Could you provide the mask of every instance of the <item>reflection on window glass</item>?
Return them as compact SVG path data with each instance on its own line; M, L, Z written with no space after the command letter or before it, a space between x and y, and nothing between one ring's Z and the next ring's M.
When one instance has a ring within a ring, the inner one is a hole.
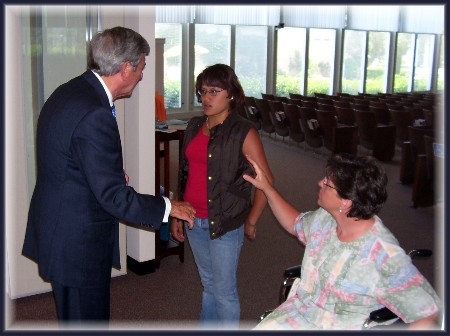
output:
M277 31L277 48L276 81L276 94L280 96L287 96L291 93L295 93L304 94L304 81L305 61L306 39L306 29L302 28L293 28L287 27Z
M330 29L311 29L310 34L307 77L307 95L313 95L315 92L328 94L332 94L332 86L334 67L336 33L337 31Z
M414 34L402 33L398 33L397 38L396 61L395 65L394 82L394 92L406 92L411 91L412 82L411 77L412 79L414 52L414 44L415 38Z
M345 93L356 94L363 91L364 68L365 64L366 33L367 32L362 31L346 30L344 34L343 61L341 91Z
M195 58L194 77L196 78L200 72L204 70L208 66L220 63L230 65L231 31L231 26L227 25L197 24L195 26L195 44L194 48ZM198 106L199 104L194 93L194 104Z
M439 90L443 90L444 88L445 65L444 61L445 59L445 49L444 36L441 36L440 53L439 59L439 63L437 75L437 89Z
M43 79L44 101L48 98L55 89L69 78L77 76L81 71L85 71L87 62L87 54L86 31L87 23L86 18L87 12L85 6L44 6L42 9L42 27L36 27L37 30L33 30L33 34L39 34L43 40L36 39L38 49L42 50L42 64L43 68L38 70L44 73Z
M236 26L235 64L235 71L244 90L246 96L260 97L261 92L266 92L266 79L267 57L267 48L268 30L266 26Z
M389 56L390 34L386 32L369 32L368 52L367 59L367 69L365 91L367 93L387 93L387 80L388 74Z
M413 91L423 91L431 89L432 69L433 65L434 41L434 35L417 34L416 49L415 61L414 68L414 82Z
M86 53L86 32L79 29L75 27L49 27L46 31L47 37L47 41L46 48L48 55L75 55L84 56Z
M17 73L23 83L23 93L24 129L24 143L27 157L26 162L27 188L32 191L36 181L36 157L35 153L37 120L43 105L56 88L71 78L78 76L87 69L87 46L86 39L87 31L91 27L87 19L89 14L95 17L96 11L87 10L86 6L40 6L33 9L27 19L25 14L20 21L22 38L21 42L23 70Z
M155 23L155 38L165 38L164 51L164 88L165 108L181 108L181 96L182 90L181 90L182 58L182 28L181 24L171 24Z
M44 45L48 56L61 56L65 55L70 56L85 56L87 51L86 38L86 9L84 6L76 7L72 6L56 7L49 6L44 8L43 15L44 13L43 23L45 27L45 31L44 35L45 41Z

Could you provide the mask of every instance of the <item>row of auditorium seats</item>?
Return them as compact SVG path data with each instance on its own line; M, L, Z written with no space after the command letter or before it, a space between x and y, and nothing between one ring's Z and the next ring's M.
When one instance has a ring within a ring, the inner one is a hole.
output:
M443 163L443 159L439 154L435 155L434 145L442 144L442 134L440 134L433 128L428 128L408 126L409 140L403 143L401 154L400 171L400 182L403 184L412 184L412 203L413 207L423 207L430 206L436 203L436 187L437 183L435 170L442 169Z
M360 94L356 95L338 94L334 96L321 94L307 96L291 93L288 98L262 93L262 98L246 97L245 108L242 114L254 123L257 128L264 134L277 136L295 143L303 143L313 149L325 148L332 153L345 152L357 154L359 146L369 151L371 155L382 161L392 161L397 147L401 150L400 182L406 184L413 184L413 206L425 206L433 202L425 196L431 194L426 187L435 179L430 180L430 158L425 158L425 134L431 143L434 141L434 121L441 108L436 94L428 93L388 94ZM422 184L428 179L429 183Z

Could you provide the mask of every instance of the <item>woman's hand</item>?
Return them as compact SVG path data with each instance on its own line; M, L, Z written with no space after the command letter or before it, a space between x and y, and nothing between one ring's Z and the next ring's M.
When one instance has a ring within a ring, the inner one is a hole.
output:
M259 165L247 155L246 157L247 159L253 167L256 174L255 178L252 177L246 174L242 175L244 179L252 184L257 188L263 191L264 192L269 188L271 187L271 184L268 179L266 175Z
M170 229L172 235L177 241L184 242L185 238L184 234L184 230L183 221L176 218L172 218Z
M255 187L263 192L267 198L270 207L277 220L288 233L295 235L294 226L295 220L301 212L295 208L295 207L285 200L281 194L277 191L259 165L247 155L246 158L253 167L255 171L256 175L254 178L244 173L243 178L255 186ZM255 221L250 221L248 222L252 223ZM250 227L248 231L251 231ZM245 233L247 234L247 228Z
M248 239L252 241L254 241L256 238L256 225L254 224L250 224L250 223L246 221L244 225L245 234Z

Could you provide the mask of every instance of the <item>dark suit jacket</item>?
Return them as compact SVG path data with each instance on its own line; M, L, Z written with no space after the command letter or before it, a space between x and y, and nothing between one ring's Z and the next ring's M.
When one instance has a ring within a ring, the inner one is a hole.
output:
M47 100L40 114L37 129L37 179L29 210L27 229L23 249L23 254L38 263L40 276L47 281L55 281L67 286L82 287L97 287L107 285L110 280L112 266L120 267L118 240L118 219L156 229L160 227L165 209L165 203L162 197L139 194L131 187L127 186L124 175L121 142L118 127L115 119L112 115L106 93L100 82L89 69L83 74L60 86Z

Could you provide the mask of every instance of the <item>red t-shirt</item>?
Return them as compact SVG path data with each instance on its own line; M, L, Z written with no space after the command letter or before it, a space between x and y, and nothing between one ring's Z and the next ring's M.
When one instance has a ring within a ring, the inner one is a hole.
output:
M186 149L186 156L189 166L189 170L185 190L183 196L184 200L190 203L196 211L195 216L199 218L208 218L207 197L207 149L209 140L209 136L204 134L202 128L201 128L196 136L191 140Z

